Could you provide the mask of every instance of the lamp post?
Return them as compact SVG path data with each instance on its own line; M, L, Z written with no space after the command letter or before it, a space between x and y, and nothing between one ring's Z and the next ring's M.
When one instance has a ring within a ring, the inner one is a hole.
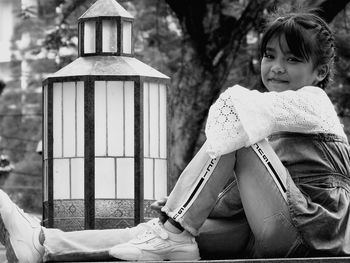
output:
M144 216L150 216L148 206L153 200L167 195L167 135L166 92L169 78L163 74L134 58L132 33L133 29L133 17L114 0L98 0L78 19L79 43L79 57L74 61L43 81L43 201L43 222L45 226L69 230L124 227L133 225L143 221Z

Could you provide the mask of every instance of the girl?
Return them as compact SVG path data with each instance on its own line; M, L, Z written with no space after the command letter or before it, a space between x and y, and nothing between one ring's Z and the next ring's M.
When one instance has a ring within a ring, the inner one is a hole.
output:
M104 259L110 256L125 260L196 260L203 257L221 258L231 256L238 257L242 251L253 257L274 257L341 256L350 254L349 204L350 198L350 150L347 139L333 106L323 89L329 84L332 75L334 56L334 39L328 25L318 16L308 13L291 13L272 19L265 32L261 44L261 72L262 82L269 92L263 93L249 90L237 85L226 90L210 108L206 129L207 141L183 172L168 199L158 204L166 215L165 220L154 219L130 229L85 231L65 233L59 230L42 228L14 205L4 192L0 194L1 238L7 248L9 262L39 262L43 260L69 260Z

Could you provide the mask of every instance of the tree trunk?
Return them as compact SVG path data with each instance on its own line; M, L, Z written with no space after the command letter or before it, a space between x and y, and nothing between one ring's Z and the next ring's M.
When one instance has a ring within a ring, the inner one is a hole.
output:
M228 17L223 17L222 13L216 11L219 7L220 3L209 3L206 11L202 10L202 17L198 11L196 18L187 16L197 7L189 5L183 5L184 10L179 10L179 0L167 0L171 7L181 13L179 17L185 33L184 42L182 47L183 51L183 63L181 71L172 78L179 81L176 83L172 83L169 94L170 104L169 110L170 114L170 149L171 171L172 185L197 151L197 141L200 137L200 143L204 143L204 136L201 136L201 131L206 119L208 111L211 105L217 97L225 83L229 72L236 57L242 41L245 40L246 35L260 16L267 5L273 2L268 0L264 1L250 1L239 19ZM209 28L204 24L204 20L208 22L210 16L212 21L229 21L226 27L221 24L213 25L213 27L218 26L220 30L205 31L204 27ZM207 10L211 10L217 13L212 13Z

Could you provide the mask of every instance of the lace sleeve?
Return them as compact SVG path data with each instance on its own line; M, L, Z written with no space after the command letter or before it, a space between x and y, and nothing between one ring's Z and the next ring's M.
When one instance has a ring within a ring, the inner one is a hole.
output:
M233 101L228 93L223 93L218 99L211 107L209 111L208 118L206 126L207 146L207 153L213 158L240 148L245 145L248 138L246 133L243 127L236 110Z
M272 92L263 93L253 90L249 90L240 86L236 85L231 88L227 89L210 108L206 127L207 145L207 152L212 156L217 156L234 151L242 147L251 145L265 138L273 133L281 131L308 133L331 133L346 137L333 106L325 92L317 87L305 87L296 91Z

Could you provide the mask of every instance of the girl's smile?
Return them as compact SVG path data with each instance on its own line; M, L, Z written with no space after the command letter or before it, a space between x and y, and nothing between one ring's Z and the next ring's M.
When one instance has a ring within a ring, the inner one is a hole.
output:
M282 83L286 84L290 82L287 80L282 79L278 78L273 78L275 77L271 78L268 78L268 81L272 83L281 83L284 84Z
M288 90L296 90L302 87L312 85L317 85L322 79L319 75L319 70L314 68L312 59L306 60L303 58L299 58L292 54L287 44L284 35L280 36L274 37L267 43L266 48L261 64L261 74L262 80L266 88L270 91L276 91L278 92Z

